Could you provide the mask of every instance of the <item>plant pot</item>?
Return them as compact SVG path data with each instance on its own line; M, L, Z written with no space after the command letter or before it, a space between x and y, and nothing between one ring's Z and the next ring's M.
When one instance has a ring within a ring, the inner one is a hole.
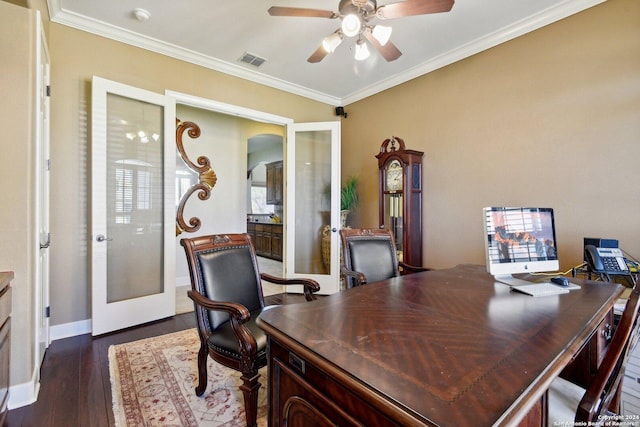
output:
M330 250L331 236L331 225L325 225L322 231L321 245L321 249L323 265L328 273L330 270L330 266L331 254ZM341 210L340 212L341 228L351 228L345 224L350 210Z

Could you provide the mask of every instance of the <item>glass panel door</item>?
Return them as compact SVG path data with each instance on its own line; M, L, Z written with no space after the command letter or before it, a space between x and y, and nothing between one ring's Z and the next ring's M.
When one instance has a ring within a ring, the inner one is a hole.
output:
M174 204L175 166L175 111L170 100L164 96L100 79L94 78L92 161L92 261L93 265L92 278L92 330L95 335L170 316L175 314L175 238L174 234L175 214Z
M335 122L296 124L289 126L287 150L287 264L287 276L313 278L320 283L322 294L330 294L339 291L339 242L338 238L339 220L340 166L339 150L340 134L340 122Z

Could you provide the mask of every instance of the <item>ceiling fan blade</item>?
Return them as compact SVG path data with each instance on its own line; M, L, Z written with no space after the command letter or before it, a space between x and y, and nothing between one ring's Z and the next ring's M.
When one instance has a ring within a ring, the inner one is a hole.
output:
M316 51L306 60L310 63L317 63L323 60L328 54L328 53L321 44Z
M386 61L390 62L395 60L399 58L403 54L391 41L387 41L384 46L379 43L377 39L373 36L371 31L367 29L364 33L366 38L380 53L384 57Z
M447 12L451 10L455 0L407 0L399 2L385 5L379 7L376 12L377 16L382 19L390 19L408 16L436 13Z
M335 12L326 10L304 8L284 7L273 6L268 9L268 13L272 16L278 16L301 17L312 17L327 18L332 19L338 17L338 16Z

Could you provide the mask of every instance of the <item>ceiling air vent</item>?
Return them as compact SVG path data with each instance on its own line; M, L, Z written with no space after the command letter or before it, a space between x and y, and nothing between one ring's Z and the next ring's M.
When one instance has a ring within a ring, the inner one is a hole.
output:
M240 62L246 63L252 65L256 67L260 67L267 60L256 55L246 52L239 58Z

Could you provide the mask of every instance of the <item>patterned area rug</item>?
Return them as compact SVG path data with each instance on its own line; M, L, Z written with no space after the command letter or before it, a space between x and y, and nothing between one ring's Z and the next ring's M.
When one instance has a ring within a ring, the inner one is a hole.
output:
M194 390L197 383L197 352L199 348L199 338L195 329L179 332L109 347L109 364L111 380L115 423L117 427L150 426L213 426L238 427L245 426L244 405L243 397L239 387L241 382L239 373L208 359L208 386L202 397L196 396ZM266 384L267 372L265 367L260 372L262 386L259 391L258 426L267 426L267 409Z

